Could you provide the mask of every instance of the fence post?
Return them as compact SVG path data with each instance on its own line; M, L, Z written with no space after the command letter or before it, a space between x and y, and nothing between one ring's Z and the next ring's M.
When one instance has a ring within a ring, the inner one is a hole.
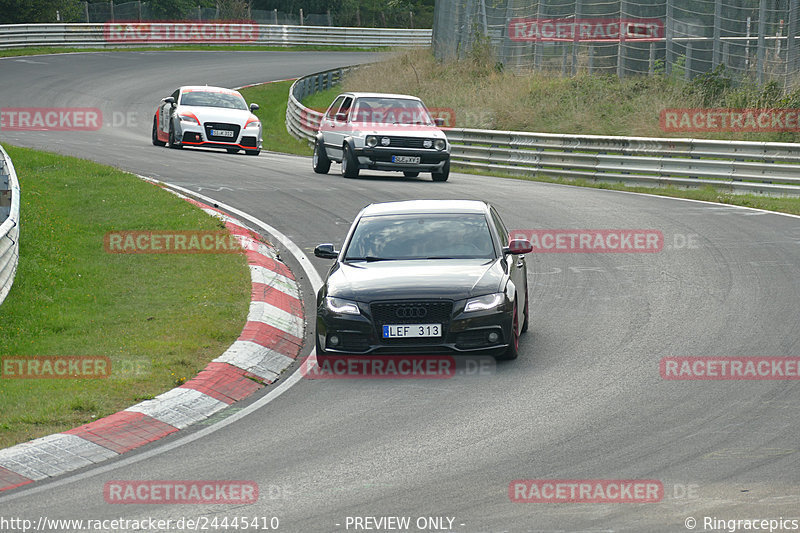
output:
M137 0L137 19L140 23L142 20L142 4L141 0Z
M573 29L572 58L572 74L574 77L577 73L577 69L579 42L579 24L582 14L582 0L575 0L575 17Z
M648 75L652 76L654 75L655 53L655 42L651 40L649 47Z
M540 38L534 45L534 70L541 70L542 66L543 54L543 43ZM543 15L542 4L545 0L538 0L537 5L537 13L536 15L537 23L540 23Z
M409 13L409 17L410 29L414 29L414 17L413 10L410 10Z
M722 8L722 0L715 0L715 5L713 35L712 69L719 65L720 61L721 26Z
M763 82L766 47L765 39L766 33L767 0L760 0L759 10L758 33L757 56L757 82L760 86Z
M327 16L328 26L333 26L331 12L329 7L327 10Z
M276 9L273 10L274 16L274 24L277 25L278 25L278 10Z
M562 77L566 75L567 52L567 45L566 41L561 43L562 49L562 60L561 73Z
M692 65L692 61L693 41L686 41L686 53L684 78L687 82L691 80Z
M790 0L788 18L789 16L788 28L786 60L785 92L789 90L791 84L790 82L791 76L795 74L795 69L797 53L797 44L796 39L798 16L798 0Z
M85 20L87 23L91 22L89 16L88 0L87 0L83 2Z
M300 19L299 23L301 26L304 25L304 15L303 10L301 7L299 10L299 19Z
M728 42L724 42L722 48L722 62L726 67L727 68L729 66L730 62L730 43Z
M114 9L114 5L113 0L109 0L110 12L110 18L112 22L115 20Z
M624 46L625 42L623 28L623 22L625 15L625 0L620 0L619 29L619 39L617 63L617 72L618 78L622 79L624 76L624 56L625 50Z
M595 44L591 43L588 46L588 71L589 75L593 75L594 63L594 58L595 52L594 45Z
M674 25L673 0L666 0L666 10L665 33L665 71L668 76L671 74L673 57L674 57L673 42Z

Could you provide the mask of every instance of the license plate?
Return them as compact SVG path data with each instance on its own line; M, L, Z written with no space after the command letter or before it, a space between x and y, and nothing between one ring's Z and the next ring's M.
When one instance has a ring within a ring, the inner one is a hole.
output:
M438 337L442 335L441 330L441 324L405 324L401 325L383 325L383 338L398 338L421 337Z
M226 137L233 137L235 133L231 130L216 130L212 129L211 132L211 136Z
M409 164L419 164L421 160L421 157L409 156L398 156L394 155L396 156L392 156L392 163Z

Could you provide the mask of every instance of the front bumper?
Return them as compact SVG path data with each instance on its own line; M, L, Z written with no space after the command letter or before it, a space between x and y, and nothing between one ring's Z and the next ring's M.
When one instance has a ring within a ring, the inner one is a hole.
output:
M450 158L449 150L421 149L397 148L388 148L378 146L370 148L371 147L355 148L354 153L358 159L359 168L366 169L396 171L441 171L445 164ZM399 156L420 157L420 163L392 163L392 156Z
M325 306L324 299L318 302L316 332L318 344L327 353L389 355L479 354L494 355L503 354L513 338L512 331L513 305L507 302L493 310L463 313L465 301L455 302L449 317L442 322L442 336L395 339L384 339L381 333L384 322L373 317L370 304L359 303L361 315L336 314ZM391 324L424 323L424 320L409 321L395 320ZM491 333L497 333L497 340L493 342L488 340ZM331 336L337 336L339 341L335 346L331 342Z
M181 124L181 144L185 146L206 147L228 149L257 150L261 150L262 146L262 136L260 128L254 128L242 129L236 137L232 138L230 142L208 139L205 130L203 126Z

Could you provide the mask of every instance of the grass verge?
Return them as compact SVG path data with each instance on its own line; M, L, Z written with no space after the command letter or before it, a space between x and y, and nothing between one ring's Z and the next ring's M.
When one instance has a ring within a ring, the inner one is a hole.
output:
M309 96L303 102L304 106L323 112L338 94L345 91L369 91L412 94L422 97L430 107L449 107L455 110L456 120L460 118L473 122L456 126L562 133L578 132L590 134L639 135L664 136L659 130L658 113L653 114L652 104L670 102L676 107L689 107L680 98L705 90L706 85L700 83L688 88L666 78L645 78L623 81L607 76L564 78L539 75L520 76L491 67L482 71L485 79L476 85L472 79L476 69L481 72L480 64L475 59L461 63L443 65L435 62L427 51L414 50L362 67L345 78L341 85ZM625 191L708 201L800 215L800 198L725 193L708 186L696 189L685 189L677 187L649 187L533 175L522 176L499 172L480 171L455 165L452 170L467 173L604 189ZM625 113L642 105L641 113L652 114L648 128L639 129L626 123ZM519 114L496 112L492 109L509 105L506 101L515 98L522 109ZM519 97L530 99L532 93L550 94L532 109L519 101ZM746 89L731 89L724 101L742 97ZM776 141L787 141L786 132L765 134ZM511 90L501 87L510 77L515 79ZM481 111L471 107L478 101L482 102ZM756 134L738 134L740 138L747 139ZM292 140L284 126L281 133ZM529 94L519 90L528 86ZM292 153L310 154L310 150ZM282 110L285 115L285 93ZM476 94L469 98L468 91Z
M262 124L263 148L267 150L302 155L311 155L312 151L307 142L298 140L288 133L285 122L288 94L293 81L283 81L281 82L268 83L246 88L240 91L248 103L257 103L261 108L254 113L260 118Z
M107 232L122 230L219 230L224 226L187 202L129 174L89 161L6 145L18 173L22 188L20 259L13 289L0 308L0 357L42 355L90 355L111 357L112 375L104 379L0 379L0 448L88 423L177 386L193 376L237 339L245 322L249 303L250 281L246 260L242 254L106 254L102 238Z

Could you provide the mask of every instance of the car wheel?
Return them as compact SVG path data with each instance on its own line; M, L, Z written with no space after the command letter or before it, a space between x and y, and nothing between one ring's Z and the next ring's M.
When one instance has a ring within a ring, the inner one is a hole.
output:
M448 160L443 167L441 172L433 172L432 177L433 181L438 182L443 182L448 180L450 169L450 161Z
M253 156L257 156L260 154L260 150L245 150L245 154L248 155Z
M348 144L343 145L343 153L341 167L342 176L348 178L356 178L359 174L359 170L356 159Z
M175 133L173 128L171 124L170 126L169 131L169 147L173 149L179 149L183 147L179 144L178 144L175 138Z
M416 177L419 175L419 172L413 171L404 171L403 173L405 177L411 178Z
M513 311L512 322L511 341L505 353L499 356L495 356L497 360L512 360L517 358L519 354L519 340L520 336L519 331L519 319L517 303L515 301Z
M239 152L239 150L237 149L231 148L227 148L229 149L226 149L228 153L233 154L235 154Z
M313 163L313 169L315 173L322 174L328 174L331 164L321 140L317 139L315 143L312 161Z
M154 116L153 122L152 135L152 144L156 146L160 146L162 147L166 145L166 142L159 140L157 134L157 116Z

